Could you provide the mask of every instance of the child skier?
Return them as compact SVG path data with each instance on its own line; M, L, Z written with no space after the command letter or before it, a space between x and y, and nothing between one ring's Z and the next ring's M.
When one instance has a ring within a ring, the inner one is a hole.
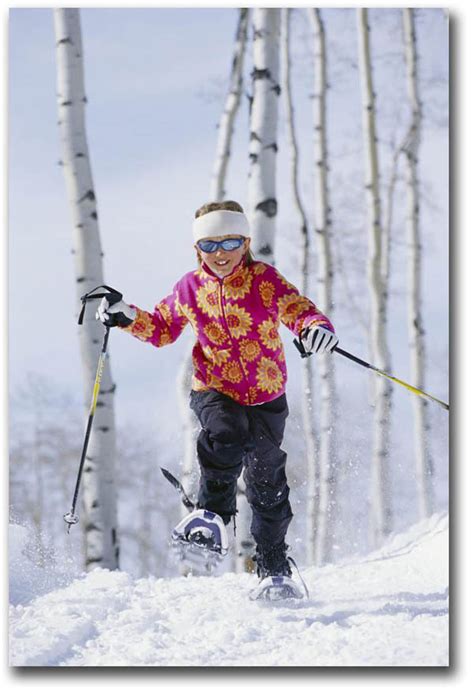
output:
M189 545L194 550L225 552L228 544L225 526L235 516L237 482L243 467L247 498L252 510L251 532L256 544L257 572L261 580L290 583L292 573L288 559L285 538L292 515L285 469L286 454L281 448L288 411L285 389L287 375L283 346L278 331L280 321L302 340L307 352L331 352L338 342L331 322L271 265L253 260L250 250L250 228L242 207L235 201L208 203L196 210L193 231L199 267L178 280L170 295L157 304L152 313L122 301L110 306L104 297L97 315L106 326L116 326L136 337L157 347L173 343L189 322L196 337L193 353L194 371L189 405L200 421L201 429L197 442L197 454L201 472L197 509L178 524L173 535L176 541Z

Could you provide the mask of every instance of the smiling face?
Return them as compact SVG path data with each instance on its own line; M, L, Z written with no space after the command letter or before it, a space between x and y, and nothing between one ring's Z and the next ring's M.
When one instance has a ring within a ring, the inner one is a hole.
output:
M213 272L222 278L230 275L240 262L250 247L250 238L246 238L242 246L234 250L228 251L219 248L215 253L207 253L203 251L196 245L194 245L200 257ZM221 241L230 238L239 237L233 234L216 237L202 239L205 240Z

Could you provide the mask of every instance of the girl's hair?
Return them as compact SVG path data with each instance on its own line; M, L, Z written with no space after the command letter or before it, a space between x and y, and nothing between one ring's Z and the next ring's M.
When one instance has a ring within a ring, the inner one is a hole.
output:
M232 200L226 200L221 202L213 202L207 203L198 208L195 213L195 218L198 218L210 212L220 210L236 211L237 212L244 213L242 206L238 203ZM244 264L247 266L251 264L255 260L250 250L248 250L244 257ZM202 262L199 252L197 252L197 256L199 267Z

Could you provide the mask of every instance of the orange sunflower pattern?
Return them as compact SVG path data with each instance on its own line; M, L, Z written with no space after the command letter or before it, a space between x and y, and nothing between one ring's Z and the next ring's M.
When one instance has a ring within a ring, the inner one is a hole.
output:
M197 305L204 314L210 317L218 317L221 312L218 287L213 281L208 281L197 290Z
M243 336L246 336L252 327L253 321L251 314L245 310L246 309L235 304L231 304L227 306L226 313L226 321L231 335L234 339L238 339Z
M250 362L254 361L258 358L261 353L261 348L259 343L257 340L247 339L242 339L239 344L240 353L243 360Z
M228 337L226 332L219 322L214 321L207 324L203 329L203 331L208 340L214 344L219 346L223 344L227 341Z
M271 317L263 322L258 326L258 332L262 343L268 348L272 350L276 351L281 348L281 341L276 324Z
M263 304L266 308L270 308L272 304L273 299L275 292L275 286L269 281L262 281L259 286L259 291Z
M239 273L227 283L224 284L223 289L223 294L226 299L237 300L244 298L250 291L252 286L252 276L250 272L244 273Z
M305 317L313 304L308 299L296 292L284 295L278 299L278 304L280 319L290 329L294 330L297 324L298 318L302 316ZM300 327L296 329L298 334L301 328Z
M263 357L260 361L257 368L257 387L262 391L271 394L279 392L281 390L283 383L283 374L278 364L269 358Z
M131 334L142 341L149 341L153 338L155 331L155 327L152 316L151 314L139 308L136 308L138 314L132 324L125 328L123 330Z
M220 279L203 264L199 270L188 273L178 281L170 295L157 304L152 314L137 308L137 317L125 331L156 346L163 346L174 342L189 322L197 338L193 350L193 372L192 388L196 390L213 390L221 392L244 405L255 405L270 401L284 393L287 375L284 350L278 329L280 321L298 337L302 328L311 324L320 324L333 331L331 323L308 298L299 294L296 288L290 283L272 266L263 262L254 262L247 266L243 262L227 277Z

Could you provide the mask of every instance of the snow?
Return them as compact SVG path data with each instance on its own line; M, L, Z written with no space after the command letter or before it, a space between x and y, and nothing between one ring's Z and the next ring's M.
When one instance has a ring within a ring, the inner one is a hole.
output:
M311 594L308 600L275 603L251 602L247 595L257 579L253 575L227 573L217 577L133 578L127 573L98 569L73 579L70 583L44 593L46 583L53 584L47 568L34 565L25 550L27 536L23 527L13 526L10 540L12 557L10 623L10 663L14 666L448 666L448 517L440 513L396 536L379 551L346 563L301 570ZM34 584L38 587L38 594L33 596Z

